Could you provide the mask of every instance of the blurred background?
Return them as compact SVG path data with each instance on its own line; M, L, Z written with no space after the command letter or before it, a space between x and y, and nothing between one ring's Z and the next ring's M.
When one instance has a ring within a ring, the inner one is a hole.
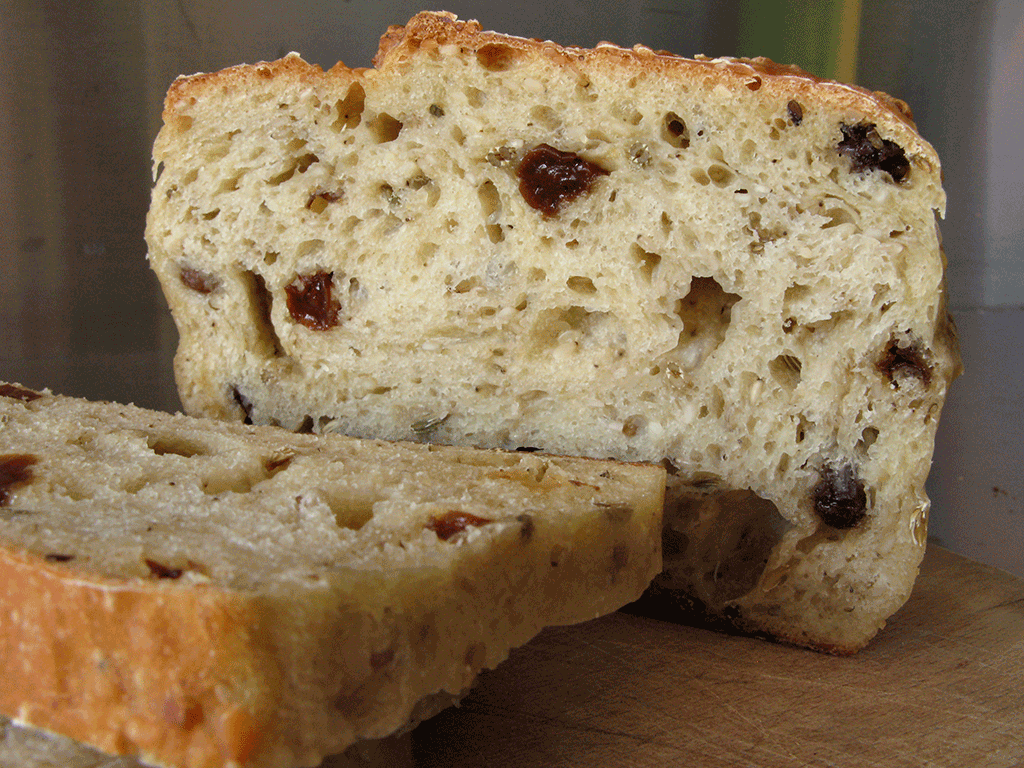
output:
M760 55L901 97L911 104L920 130L942 156L949 204L943 227L951 307L959 328L967 372L954 385L941 425L929 491L933 500L931 539L953 550L1024 576L1024 481L1021 473L1024 385L1024 4L1017 0L588 0L522 0L514 2L329 0L0 0L0 242L0 379L85 397L125 401L166 410L179 410L170 367L177 337L155 280L148 271L143 234L151 180L150 152L166 88L176 75L277 57L293 50L326 68L341 60L351 66L369 66L382 31L423 9L445 9L502 32L586 46L605 40L628 46L638 43L687 55Z

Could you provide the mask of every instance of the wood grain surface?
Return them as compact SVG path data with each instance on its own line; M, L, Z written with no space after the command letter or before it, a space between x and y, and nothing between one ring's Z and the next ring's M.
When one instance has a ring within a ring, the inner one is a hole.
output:
M491 768L539 766L682 766L782 768L840 766L1001 768L1024 764L1024 581L933 546L928 553L911 599L867 649L852 658L837 658L748 638L731 637L621 612L580 626L548 630L483 679L459 708L451 709L420 726L413 735L414 766L487 766Z

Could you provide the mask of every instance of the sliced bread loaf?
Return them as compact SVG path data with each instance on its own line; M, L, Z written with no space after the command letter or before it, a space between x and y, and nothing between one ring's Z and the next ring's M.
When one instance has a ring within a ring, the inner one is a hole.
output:
M148 224L149 253L181 334L175 369L184 406L192 413L322 432L664 462L671 473L665 535L666 569L655 588L748 630L837 652L859 649L908 597L924 547L929 503L924 491L940 409L959 364L955 335L945 307L944 264L936 221L945 206L938 158L901 102L761 60L685 59L639 47L583 50L489 33L446 14L423 14L384 35L375 70L321 70L296 57L177 80L170 89L154 153L157 175Z
M0 712L19 722L61 733L108 752L179 768L312 766L360 739L383 737L437 711L465 692L481 669L494 666L547 625L577 622L607 613L638 597L660 567L658 542L665 474L661 467L308 435L54 396L3 383L0 395Z

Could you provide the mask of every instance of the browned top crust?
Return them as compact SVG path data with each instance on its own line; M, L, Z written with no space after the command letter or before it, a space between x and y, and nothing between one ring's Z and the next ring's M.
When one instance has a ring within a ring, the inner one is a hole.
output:
M462 21L449 12L420 12L404 26L393 25L383 34L373 64L379 71L401 66L412 56L444 46L457 46L461 53L487 57L491 60L540 57L578 72L583 81L589 69L616 68L632 73L645 70L673 79L704 82L705 86L782 93L857 116L867 116L887 132L898 136L900 145L937 168L940 162L933 148L918 133L908 104L885 93L817 77L793 65L780 64L765 58L710 58L700 55L693 59L639 45L629 49L605 42L590 50L483 30L478 20ZM165 101L164 122L173 123L177 110L195 102L197 92L207 88L243 88L263 79L284 78L327 84L333 81L343 89L369 72L364 68L350 68L340 62L325 73L319 66L306 63L295 53L276 61L234 66L218 72L179 77L170 87Z
M910 107L905 102L880 91L873 92L860 87L820 78L794 65L777 63L765 57L747 58L722 57L713 59L702 55L689 59L668 51L656 51L640 44L628 49L609 42L601 42L594 50L562 46L553 42L522 38L483 30L478 20L461 21L453 14L445 12L421 12L404 25L392 25L381 38L378 51L373 61L375 67L384 68L393 58L400 58L425 44L456 45L468 52L476 53L490 45L508 46L523 52L533 50L579 62L593 63L603 58L616 57L633 65L668 72L702 68L723 73L723 81L741 80L746 87L756 91L768 80L783 80L787 88L802 93L821 85L865 97L916 131Z

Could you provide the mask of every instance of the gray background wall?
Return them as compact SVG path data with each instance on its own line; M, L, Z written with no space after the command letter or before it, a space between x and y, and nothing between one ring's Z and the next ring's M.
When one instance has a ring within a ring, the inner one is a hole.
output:
M67 2L0 0L0 219L0 378L64 392L173 410L179 408L169 366L176 338L159 291L147 268L142 237L150 183L149 155L166 87L175 75L279 56L293 49L326 68L341 59L351 66L369 66L381 31L421 10L423 2L358 0L248 0L71 0ZM1016 0L837 0L831 3L780 0L775 17L755 0L548 0L544 2L452 2L445 8L500 31L582 45L608 40L629 46L637 42L683 54L787 56L813 70L817 60L800 60L830 34L822 7L837 8L860 19L858 36L841 39L853 53L852 77L861 85L890 92L911 103L920 129L942 156L950 209L943 228L949 264L949 294L961 337L967 372L955 385L942 422L931 480L933 540L962 553L1024 575L1024 482L1020 468L1024 423L1019 406L1024 390L1024 133L1024 5ZM765 18L778 26L758 30Z

